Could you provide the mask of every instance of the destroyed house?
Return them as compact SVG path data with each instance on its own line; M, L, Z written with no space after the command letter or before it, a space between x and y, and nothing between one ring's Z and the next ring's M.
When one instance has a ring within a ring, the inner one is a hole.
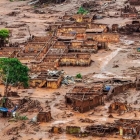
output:
M140 120L136 120L126 119L120 119L115 121L116 129L117 127L120 133L120 135L124 136L123 137L123 138L127 138L132 139L137 138L135 137L139 134L140 128Z
M17 55L18 59L23 63L27 63L31 62L38 63L42 62L42 61L45 56L51 45L52 43L53 45L52 35L48 35L46 36L33 36L31 40L29 40L29 42L25 45L24 50L20 51Z
M112 123L108 123L99 125L98 123L98 125L94 124L95 125L88 126L85 128L86 132L88 132L92 135L99 136L103 136L115 134L115 135L117 134L121 136L122 136L123 139L137 139L135 138L139 135L140 127L140 122L139 120L125 119L121 119L117 120L113 120L115 121Z
M44 56L48 50L48 45L47 47L46 43L42 43L38 42L40 43L36 42L30 42L26 45L25 46L24 50L19 52L17 55L18 59L24 63L24 62L29 61L35 61L39 54L40 56L40 58Z
M63 21L68 20L77 22L81 23L79 22L92 22L93 20L93 16L89 16L85 15L77 14L72 15L72 14L65 13L65 14L62 18Z
M29 41L33 42L37 42L42 43L40 42L45 43L47 42L52 39L50 38L53 36L49 35L47 36L34 36L33 35L32 40Z
M39 112L37 116L37 122L47 122L51 121L52 117L51 116L51 112L49 111L47 112Z
M138 33L139 36L140 30L140 24L139 20L132 20L134 21L126 22L126 24L119 29L120 33L124 33L131 34L136 33L134 34Z
M82 52L87 53L85 52L89 53L92 52L96 53L98 50L98 45L97 47L98 43L98 42L91 40L80 41L78 40L73 40L72 42L71 40L69 47L68 45L69 49L69 52Z
M47 70L49 71L44 71L34 74L35 73L30 74L30 85L34 87L43 87L52 88L54 89L59 88L62 80L62 76L60 71L51 71Z
M46 55L43 59L43 63L46 65L52 65L53 67L51 68L55 67L58 67L59 65L59 61L61 57L61 55Z
M86 132L89 132L93 137L93 135L103 137L107 135L114 134L112 133L116 134L114 133L118 132L118 130L114 124L112 123L108 123L110 124L99 125L101 124L97 125L94 125L88 126L84 129L86 129Z
M0 50L0 57L13 57L17 56L18 52L22 50L21 49L17 47L1 47Z
M111 86L110 87L109 91L107 95L107 99L111 98L109 99L113 98L111 97L113 96L126 91L127 90L131 88L135 88L136 85L135 82L134 82L130 80L125 80L121 79L123 80L119 79L111 79L110 83L103 83L107 86Z
M50 48L47 53L49 55L62 55L64 53L68 53L68 45L61 41L56 41Z
M54 70L54 63L47 63L49 62L45 63L47 62L41 62L43 63L33 64L32 64L28 66L30 70L31 73L37 73L43 71L50 70Z
M62 66L89 66L91 63L91 55L88 53L78 53L80 54L74 53L69 53L67 54L63 54L60 59L59 61L59 65Z
M87 112L88 111L94 108L95 107L96 107L103 104L104 102L104 98L102 92L102 85L98 84L100 85L96 85L92 87L76 86L65 95L66 105L68 105L72 106L73 109L80 112L81 113Z
M138 16L138 12L135 7L132 7L128 5L126 6L122 9L121 10L121 16L124 17L132 17L133 18Z
M140 0L129 0L130 5L140 5Z

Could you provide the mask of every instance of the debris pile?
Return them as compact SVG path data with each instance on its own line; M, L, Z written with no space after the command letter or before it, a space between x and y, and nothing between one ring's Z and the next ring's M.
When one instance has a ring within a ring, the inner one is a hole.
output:
M128 5L126 6L122 9L121 10L121 16L124 17L128 17L137 18L138 16L138 12L135 7L132 7Z
M119 102L115 102L111 104L110 103L109 109L109 113L115 113L122 114L126 112L131 112L132 111L132 107L131 107L128 105L124 103Z

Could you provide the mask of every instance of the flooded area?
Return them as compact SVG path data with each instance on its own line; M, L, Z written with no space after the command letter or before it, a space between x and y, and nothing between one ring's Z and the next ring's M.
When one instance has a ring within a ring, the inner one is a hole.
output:
M20 85L17 87L12 86L7 100L6 105L2 106L5 94L5 87L0 76L0 128L0 140L86 140L110 140L133 139L138 139L140 132L140 83L139 79L140 69L140 56L139 52L140 46L139 36L140 30L140 20L139 10L140 6L131 5L129 0L102 0L96 1L76 0L60 2L59 0L54 2L46 2L43 0L36 1L24 0L0 0L0 29L7 28L10 32L8 39L9 43L4 46L0 47L0 58L16 58L22 63L26 65L29 69L29 88L24 88ZM15 106L19 107L16 112L18 116L16 119L12 114L8 115ZM8 108L7 115L5 118L1 107L6 107ZM78 14L80 6L85 8L84 14Z

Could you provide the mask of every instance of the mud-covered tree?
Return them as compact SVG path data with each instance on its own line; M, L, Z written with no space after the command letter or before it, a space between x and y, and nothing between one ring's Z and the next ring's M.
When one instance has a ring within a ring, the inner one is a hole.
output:
M3 83L5 85L5 89L4 93L6 97L11 87L12 86L16 86L21 85L25 87L25 88L28 87L28 79L29 81L28 72L29 70L27 66L23 65L18 59L14 58L0 58L0 79Z
M8 37L9 39L9 35L10 33L8 29L1 29L0 32L0 47L2 47L6 44L7 40Z

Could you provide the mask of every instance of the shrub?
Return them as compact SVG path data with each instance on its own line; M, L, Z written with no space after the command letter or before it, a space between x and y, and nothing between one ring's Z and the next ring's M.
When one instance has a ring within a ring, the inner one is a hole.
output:
M80 73L76 75L76 78L82 79L82 75Z
M82 7L81 6L78 10L77 14L84 14L84 15L88 14L88 11Z
M9 30L7 29L1 29L0 32L0 38L5 40L5 39L9 37Z

